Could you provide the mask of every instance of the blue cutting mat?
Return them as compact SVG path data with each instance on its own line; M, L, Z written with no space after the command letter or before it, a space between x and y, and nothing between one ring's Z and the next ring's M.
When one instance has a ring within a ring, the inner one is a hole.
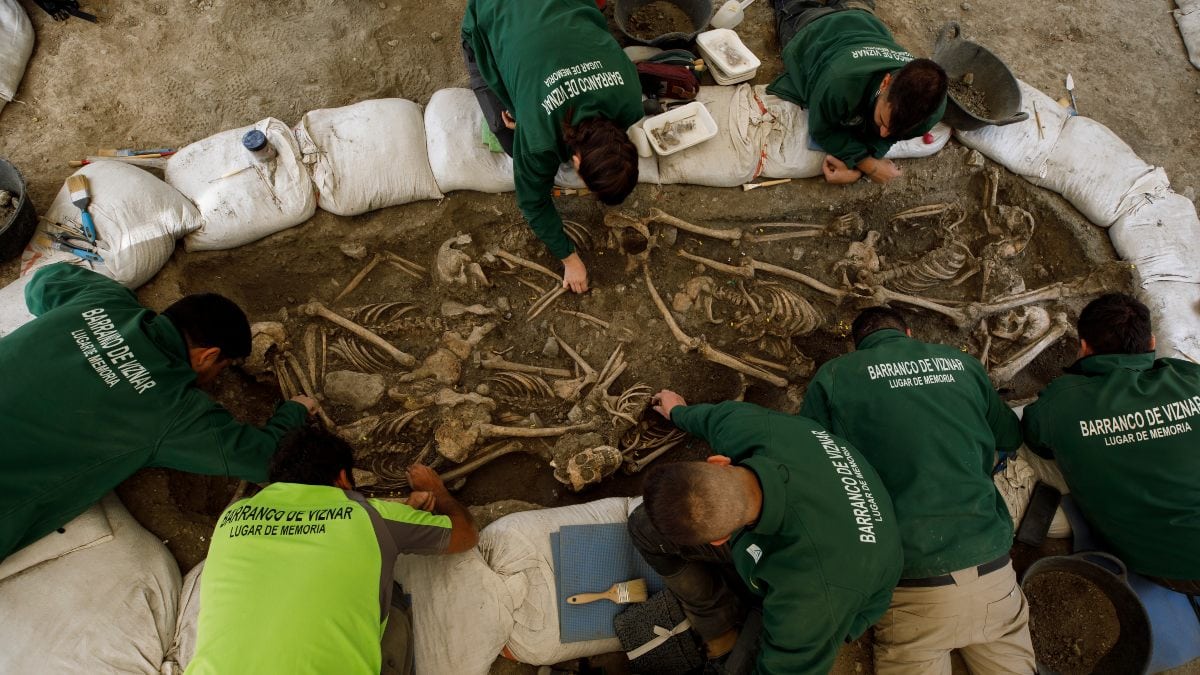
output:
M625 607L605 600L581 605L568 605L565 598L583 592L605 592L612 584L639 578L646 579L650 596L666 587L663 580L642 558L633 545L624 522L607 524L567 526L550 535L554 559L559 615L560 643L568 643L616 637L612 619Z

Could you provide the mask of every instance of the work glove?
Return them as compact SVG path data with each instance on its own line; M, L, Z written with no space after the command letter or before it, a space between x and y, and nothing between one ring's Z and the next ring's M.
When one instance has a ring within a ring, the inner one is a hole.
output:
M35 3L57 21L64 21L73 16L95 23L98 21L94 15L81 11L77 0L34 0Z

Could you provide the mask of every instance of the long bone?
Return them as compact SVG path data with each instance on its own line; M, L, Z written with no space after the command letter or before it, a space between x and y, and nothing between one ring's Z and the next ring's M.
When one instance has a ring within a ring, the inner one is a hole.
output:
M694 224L671 215L657 208L651 208L647 216L639 222L653 223L671 226L683 231L698 235L734 243L745 242L751 244L821 236L828 234L840 235L852 226L852 214L843 215L836 219L828 227L805 223L769 223L762 226L750 226L771 228L794 227L803 230L798 232L759 234L735 228L719 229Z
M1041 337L1015 354L1006 361L989 372L989 377L994 385L998 386L1009 381L1047 349L1072 330L1071 325L1065 313L1059 313L1055 315L1053 324Z
M569 377L573 374L569 370L532 365L508 361L498 356L481 358L480 365L483 369L519 372L556 377Z
M417 362L416 358L400 350L372 331L334 312L319 302L310 302L300 307L299 311L303 314L310 316L319 316L347 330L366 341L378 347L403 366L408 367L414 366Z

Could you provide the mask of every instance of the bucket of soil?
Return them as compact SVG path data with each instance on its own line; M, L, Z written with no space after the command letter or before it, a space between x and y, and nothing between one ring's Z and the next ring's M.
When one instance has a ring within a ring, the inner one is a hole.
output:
M25 181L17 168L4 159L0 157L0 262L14 258L20 254L34 233L38 221L32 202L28 199Z
M943 121L955 129L974 130L989 125L1003 126L1028 119L1028 113L1021 110L1021 93L1016 79L1005 63L985 48L961 37L961 28L957 22L949 22L940 29L935 45L932 59L946 71L949 81L948 99Z
M635 42L660 47L671 45L681 45L691 42L710 20L712 13L712 0L617 0L614 10L615 23L625 35Z
M1030 627L1039 673L1050 675L1083 675L1088 673L1135 674L1146 673L1152 650L1149 620L1142 604L1126 581L1126 568L1117 558L1104 553L1085 552L1067 556L1054 556L1037 560L1024 574L1021 584L1030 606Z

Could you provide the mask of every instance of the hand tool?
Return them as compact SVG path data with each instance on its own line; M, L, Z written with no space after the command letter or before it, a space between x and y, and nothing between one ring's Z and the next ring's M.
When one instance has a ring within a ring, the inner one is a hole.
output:
M625 582L615 583L607 591L600 593L584 593L571 596L567 598L568 604L584 604L600 600L608 600L617 604L624 604L644 602L649 598L645 579L635 579Z
M1074 92L1074 83L1072 75L1069 72L1066 77L1066 88L1070 98L1073 114L1078 114L1078 108Z
M103 157L132 157L148 155L153 155L162 156L174 153L176 149L170 148L136 149L123 148L125 149L102 148L97 150L97 155Z
M88 208L90 202L89 187L87 177L79 173L68 178L67 185L71 201L81 211L82 225L83 231L89 242L94 244L97 236L93 220Z
M762 187L768 187L787 183L792 181L789 177L784 179L769 180L756 183L747 183L742 185L744 191L748 191Z
M86 261L98 263L103 263L103 258L96 251L89 246L83 243L77 243L74 238L64 234L54 234L51 246L52 250L66 252L74 255Z

